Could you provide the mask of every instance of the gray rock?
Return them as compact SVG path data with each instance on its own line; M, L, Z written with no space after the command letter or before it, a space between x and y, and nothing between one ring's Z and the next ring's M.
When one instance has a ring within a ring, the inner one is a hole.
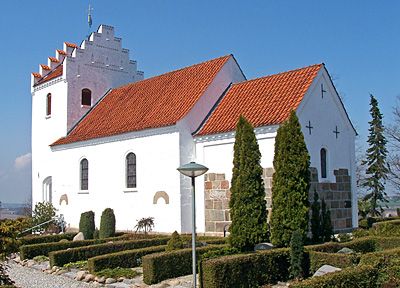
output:
M273 244L269 243L259 243L255 245L254 250L254 251L263 250L269 250L274 248Z
M117 281L113 278L108 278L105 280L105 284L111 284L116 282Z
M29 260L26 262L26 266L29 267L31 267L37 263L33 260Z
M106 279L104 276L100 276L102 277L95 277L95 279L93 279L99 283L104 283Z
M86 274L83 280L81 281L85 282L89 282L94 280L95 278L95 276L91 274Z
M75 279L79 281L83 280L85 277L87 273L85 272L87 271L79 271L78 273L77 271L76 277Z
M355 253L352 249L345 247L341 249L336 253L347 254L353 254Z
M80 232L76 235L75 235L72 241L78 241L85 240L84 236L82 232Z
M324 265L318 269L314 274L312 277L321 276L325 275L326 274L334 272L341 271L342 269L329 265Z

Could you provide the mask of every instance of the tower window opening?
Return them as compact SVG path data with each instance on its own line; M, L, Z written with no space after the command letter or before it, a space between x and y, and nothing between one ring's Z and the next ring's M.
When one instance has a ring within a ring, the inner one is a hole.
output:
M91 106L91 90L86 88L84 88L83 90L82 88L81 101L81 105L84 106Z
M321 178L327 178L327 150L324 148L323 147L320 151L321 169Z
M50 116L51 114L51 93L49 93L48 95L47 93L46 102L46 116Z

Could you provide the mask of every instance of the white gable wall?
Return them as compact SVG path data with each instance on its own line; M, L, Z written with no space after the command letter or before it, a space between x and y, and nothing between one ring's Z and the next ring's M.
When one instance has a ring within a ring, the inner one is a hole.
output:
M100 224L100 217L103 210L108 207L114 209L116 217L116 227L120 230L133 230L138 220L144 217L154 217L155 231L181 231L180 218L180 179L176 169L179 165L179 133L172 127L130 133L101 139L63 145L54 147L53 157L58 164L54 168L53 191L56 206L65 217L66 221L73 227L78 227L80 215L83 212L91 210L95 212L97 228ZM126 189L125 178L125 157L130 152L136 153L137 173L137 189ZM89 191L80 191L79 187L80 175L80 162L85 157L89 163ZM169 196L169 204L164 204L163 198L159 200L157 204L153 204L153 197L157 191L165 191ZM59 205L59 199L64 194L68 195L68 205Z

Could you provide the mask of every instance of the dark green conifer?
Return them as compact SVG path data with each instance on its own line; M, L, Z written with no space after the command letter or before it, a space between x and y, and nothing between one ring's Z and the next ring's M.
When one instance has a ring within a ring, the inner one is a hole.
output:
M322 199L321 208L321 238L323 242L327 242L331 240L333 233L333 227L332 227L330 211L327 207L326 203L324 199Z
M302 277L303 275L303 271L302 266L304 253L303 236L303 231L299 230L295 230L292 235L290 243L290 277L293 279L298 279Z
M311 206L311 225L312 241L315 243L319 243L321 240L321 205L320 205L318 193L315 190L314 195L314 197L313 202Z
M82 212L81 215L79 225L79 231L83 233L84 237L84 239L93 239L94 234L95 230L95 220L94 218L95 216L93 211Z
M310 174L309 169L310 163L310 159L298 119L294 111L292 111L288 120L279 127L275 141L275 154L273 164L275 171L273 176L272 195L271 234L271 241L276 246L289 246L292 233L298 229L302 232L304 238L308 230L309 212L309 207L308 194L310 182Z
M387 141L384 135L384 127L382 121L382 114L381 114L378 106L378 102L374 96L370 94L370 112L372 119L369 123L370 126L368 140L369 147L366 153L366 159L362 164L367 166L366 173L366 177L362 185L362 186L366 187L369 193L363 198L371 203L371 208L370 215L375 216L380 215L382 211L381 203L388 202L384 184L387 178L387 174L390 172L386 161L387 153L386 145Z
M106 208L102 213L101 217L99 234L99 238L101 239L105 238L112 237L115 235L115 226L116 224L115 217L113 209L109 208Z
M232 223L229 228L230 232L230 236L229 241L232 246L242 251L254 249L255 244L268 240L267 212L266 205L264 183L262 177L262 168L260 164L261 155L257 141L255 136L253 127L245 118L241 116L237 124L234 148L233 173L231 185L230 212Z

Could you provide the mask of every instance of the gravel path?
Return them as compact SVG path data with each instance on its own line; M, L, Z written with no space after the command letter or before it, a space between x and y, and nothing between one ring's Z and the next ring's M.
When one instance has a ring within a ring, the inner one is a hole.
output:
M15 281L16 285L21 288L82 288L95 287L97 286L77 281L64 276L60 276L50 275L34 269L21 266L11 262L10 260L9 265L8 273L13 281Z

